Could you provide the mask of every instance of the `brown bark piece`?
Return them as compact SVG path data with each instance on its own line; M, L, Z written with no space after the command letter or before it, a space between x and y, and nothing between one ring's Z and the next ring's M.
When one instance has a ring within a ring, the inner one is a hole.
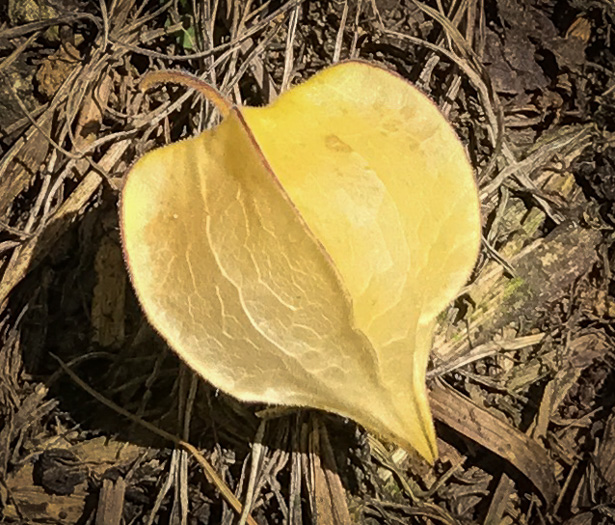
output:
M473 331L476 336L472 342L479 344L490 339L497 330L523 317L529 321L530 325L547 309L548 305L561 299L569 290L571 285L581 276L586 275L598 258L597 247L602 237L600 231L583 228L570 221L557 226L546 238L535 241L511 262L516 275L512 278L502 274L485 287L478 286L469 292L477 307L470 320L472 328L481 328ZM465 346L466 340L458 346Z
M502 474L499 481L491 502L487 515L482 525L500 525L505 511L514 490L514 482L506 474Z
M6 480L6 486L9 504L3 510L3 517L7 520L16 520L20 522L35 523L77 523L83 514L87 492L85 482L77 486L71 495L62 495L48 494L43 487L33 484L33 464L27 464L22 468L10 474Z
M317 418L313 419L314 430L310 435L310 449L312 460L312 473L314 496L314 504L313 508L314 522L318 525L352 525L347 504L345 492L338 474L325 427Z
M81 58L79 50L69 42L65 42L55 53L47 57L41 64L36 74L36 78L38 85L38 91L47 99L53 98L73 69L79 65Z
M115 482L108 478L103 480L103 484L100 493L96 515L95 525L119 525L121 522L123 510L126 485L124 478L119 477Z
M42 134L32 126L20 140L5 154L0 162L0 219L7 218L16 197L24 190L30 186L35 179L36 173L47 156L50 147L48 142ZM49 133L52 127L53 111L48 111L39 118L37 123L44 133Z

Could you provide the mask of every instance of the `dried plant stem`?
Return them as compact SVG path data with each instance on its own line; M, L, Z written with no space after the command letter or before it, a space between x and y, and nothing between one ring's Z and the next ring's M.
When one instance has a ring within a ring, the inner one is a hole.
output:
M86 383L74 372L57 356L51 353L49 354L57 361L64 372L81 388L97 400L115 412L125 417L131 421L145 428L155 434L175 444L191 453L203 469L208 479L215 485L232 508L241 516L243 509L242 505L205 457L199 452L197 448L173 434L165 431L146 421L136 416L100 394ZM248 515L247 520L248 525L258 525L252 517Z

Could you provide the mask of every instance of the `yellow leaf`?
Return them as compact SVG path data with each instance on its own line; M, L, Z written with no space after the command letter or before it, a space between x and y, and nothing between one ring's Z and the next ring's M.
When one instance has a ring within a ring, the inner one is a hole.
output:
M264 108L229 108L221 104L225 117L219 126L196 137L145 154L130 172L122 196L122 231L126 257L134 287L149 320L190 367L220 389L242 400L320 408L346 416L404 447L413 448L431 462L437 455L434 431L426 395L425 376L435 316L458 294L474 265L480 242L479 203L471 166L450 125L427 98L400 77L374 65L352 61L329 67Z

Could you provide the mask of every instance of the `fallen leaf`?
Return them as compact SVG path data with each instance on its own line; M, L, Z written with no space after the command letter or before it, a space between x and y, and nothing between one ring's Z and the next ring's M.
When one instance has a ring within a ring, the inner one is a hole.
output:
M431 462L437 455L433 425L427 401L425 376L435 317L459 292L474 265L480 242L479 202L472 170L456 134L431 101L402 78L374 65L353 61L331 66L263 108L232 108L209 88L204 91L221 107L224 118L218 126L198 136L148 153L130 171L123 191L121 209L125 256L136 293L148 318L186 363L218 388L244 401L313 407L341 414L406 448L413 448Z

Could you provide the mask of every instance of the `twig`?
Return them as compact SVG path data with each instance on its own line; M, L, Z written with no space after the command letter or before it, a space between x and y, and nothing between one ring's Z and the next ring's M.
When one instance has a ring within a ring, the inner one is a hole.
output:
M302 2L304 0L291 0L273 13L264 18L257 26L251 28L232 41L218 45L214 48L196 53L184 55L173 55L152 51L116 40L110 40L111 45L122 47L137 53L159 59L177 61L188 61L198 59L207 58L216 53L224 50L233 49L244 41L252 37L264 27L284 13Z
M343 9L339 28L337 33L334 51L332 59L332 63L336 63L339 62L340 58L343 41L344 34L348 13L348 0L344 0Z
M102 17L103 21L103 36L102 51L106 50L108 44L109 30L109 21L106 3L106 0L99 0L99 4Z
M253 502L256 485L256 479L263 454L263 447L262 443L268 421L264 420L259 425L252 446L252 455L250 473L246 490L246 497L243 511L239 520L238 525L245 525L247 519L249 515Z
M51 26L62 24L67 24L82 19L90 19L100 30L100 22L95 16L89 13L78 13L76 14L67 16L51 18L44 20L28 23L17 27L4 30L0 32L0 39L10 39L36 31L43 30Z
M4 69L8 68L19 56L22 52L30 46L38 37L42 33L39 31L37 31L15 49L10 55L0 62L0 73Z
M12 95L15 100L24 114L29 120L31 124L51 145L70 159L79 159L83 158L83 155L76 155L66 150L60 145L43 130L32 116L15 90L14 86L4 74L0 74Z
M362 10L362 4L363 0L357 0L357 4L355 14L354 24L353 31L353 36L349 52L349 58L352 59L357 58L358 54L356 48L358 42L360 25L359 24L360 17Z
M298 5L291 13L289 17L286 44L286 50L285 55L283 76L280 88L280 92L286 91L292 74L294 59L294 52L293 47L296 31L300 6Z
M228 486L218 475L214 468L194 446L173 434L169 433L138 417L100 394L86 383L62 361L59 357L52 353L49 354L55 359L63 370L71 379L76 384L95 399L115 412L155 434L190 452L201 466L210 482L215 485L229 504L240 516L243 511L243 507L237 499ZM258 525L252 517L248 517L247 522L250 525Z

